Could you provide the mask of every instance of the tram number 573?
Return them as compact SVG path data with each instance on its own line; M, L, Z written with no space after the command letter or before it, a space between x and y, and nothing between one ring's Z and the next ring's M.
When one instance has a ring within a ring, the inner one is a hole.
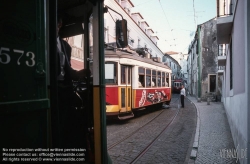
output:
M11 56L7 53L11 52L10 48L1 47L0 50L0 63L3 64L9 64L11 60ZM35 54L32 52L30 51L26 53L26 57L28 57L30 58L26 60L25 63L28 67L33 67L35 64ZM20 59L23 57L24 53L24 51L22 50L13 49L14 54L15 53L20 55L19 56L16 62L17 62L17 65L21 65Z

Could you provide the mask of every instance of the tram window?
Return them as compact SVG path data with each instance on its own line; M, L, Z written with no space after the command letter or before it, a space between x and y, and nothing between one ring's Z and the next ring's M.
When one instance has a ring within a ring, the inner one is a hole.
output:
M151 85L151 76L146 76L146 87L150 87Z
M145 87L145 68L139 67L138 70L139 76L138 83L138 87Z
M162 72L162 86L165 86L165 72Z
M168 88L170 83L169 82L169 73L166 73L166 85Z
M161 87L161 72L159 70L157 73L157 83L158 87Z
M128 70L128 84L131 84L131 68L129 66L127 70Z
M152 70L152 81L151 86L154 87L155 87L157 83L156 82L156 71L154 70Z
M112 62L108 62L106 63L105 64L105 80L106 84L117 84L117 63Z
M146 71L146 87L150 87L151 85L151 71L152 70L148 69Z
M145 87L145 82L144 84L145 79L144 81L145 77L144 79L145 76L143 75L139 75L138 83L138 87Z
M126 84L126 68L125 70L126 67L122 65L121 66L121 84Z
M125 106L125 88L121 88L121 107L124 108Z

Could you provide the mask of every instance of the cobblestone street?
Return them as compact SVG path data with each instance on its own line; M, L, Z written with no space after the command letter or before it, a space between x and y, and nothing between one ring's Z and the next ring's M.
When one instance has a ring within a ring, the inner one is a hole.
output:
M107 126L108 148L113 143L133 132L154 117L159 114L159 116L143 128L139 130L130 137L119 144L108 150L110 156L114 164L123 163L130 163L142 150L145 147L153 140L170 121L173 117L178 111L177 101L171 103L171 108L167 109L163 109L164 111L160 114L161 110L146 114L140 117L134 118L122 123L112 123ZM196 110L193 104L187 99L185 101L185 108L180 108L178 114L171 124L163 132L160 136L148 150L143 156L136 161L136 163L146 163L150 164L157 163L164 163L168 164L177 163L186 163L188 162L192 144L195 130L196 126Z

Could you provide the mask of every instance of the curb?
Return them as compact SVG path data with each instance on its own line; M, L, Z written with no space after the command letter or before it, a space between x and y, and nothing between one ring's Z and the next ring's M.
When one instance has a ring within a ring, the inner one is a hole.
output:
M186 97L190 100L189 101L193 103L196 109L197 113L197 122L195 136L193 145L192 150L190 155L190 159L191 159L195 160L197 156L199 144L200 130L200 115L199 110L196 105L193 101L188 98L190 97Z

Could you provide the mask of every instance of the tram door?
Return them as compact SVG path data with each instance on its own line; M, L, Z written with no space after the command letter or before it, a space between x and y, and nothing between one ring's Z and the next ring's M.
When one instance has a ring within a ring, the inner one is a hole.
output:
M131 103L132 87L131 89L132 78L131 73L132 67L127 65L121 65L121 86L119 90L120 100L120 113L130 113L131 111Z
M1 133L0 138L0 142L1 148L21 148L44 147L48 147L48 119L49 99L48 99L46 78L48 73L46 69L46 54L47 54L45 46L45 3L41 0L18 0L6 1L0 1L0 9L1 13L0 18L0 86L0 129Z

